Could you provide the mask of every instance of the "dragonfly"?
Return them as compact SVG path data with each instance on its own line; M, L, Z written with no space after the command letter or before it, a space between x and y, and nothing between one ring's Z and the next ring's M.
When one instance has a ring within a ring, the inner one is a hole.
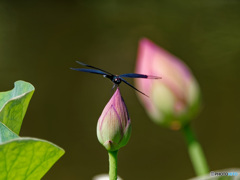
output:
M122 74L120 75L115 75L109 72L99 68L86 64L82 62L76 61L79 64L86 67L90 68L92 69L82 68L69 68L76 71L78 71L90 73L102 75L106 78L113 82L114 84L112 89L119 86L121 82L125 83L126 84L135 90L144 95L147 97L150 97L144 93L136 88L124 79L122 78L137 78L154 79L161 79L161 77L149 75L133 73Z

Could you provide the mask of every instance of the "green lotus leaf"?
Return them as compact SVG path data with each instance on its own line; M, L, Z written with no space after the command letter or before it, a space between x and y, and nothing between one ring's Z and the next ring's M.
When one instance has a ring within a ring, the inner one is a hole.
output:
M35 89L34 86L27 82L23 81L17 81L14 83L14 87L12 90L4 92L0 92L0 121L4 124L10 129L17 134L19 134L21 128L22 122L24 117L29 103Z
M32 96L34 91L34 87L29 83L22 81L16 81L14 89L9 91L0 93L0 180L37 180L41 179L44 175L52 166L64 153L63 149L50 142L43 140L35 138L27 138L29 137L22 138L18 136L24 116L26 112L29 102Z
M7 127L2 123L0 121L0 144L1 144L7 141L17 138L19 138L19 136L13 132Z
M12 179L17 180L36 180L41 179L44 175L59 158L64 154L64 150L57 146L47 141L42 140L33 138L18 138L6 142L0 145L0 180L8 180Z
M37 180L41 179L44 175L59 158L64 154L64 150L56 145L44 140L33 138L22 138L17 135L5 126L4 124L0 123L0 166L0 180Z

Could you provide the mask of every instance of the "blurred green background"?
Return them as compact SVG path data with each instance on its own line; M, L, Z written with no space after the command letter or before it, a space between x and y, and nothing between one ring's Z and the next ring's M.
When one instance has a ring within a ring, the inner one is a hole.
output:
M20 135L42 138L53 142L65 149L66 153L46 175L43 179L69 179L73 180L82 179L91 179L94 175L108 172L108 158L106 150L99 143L96 136L96 125L101 112L111 96L112 83L100 76L72 71L69 67L80 67L74 62L78 60L102 68L117 74L133 72L137 53L138 42L140 38L147 37L183 60L191 68L201 87L204 100L204 107L201 114L194 120L193 125L199 140L202 145L212 171L232 167L240 167L240 144L239 140L240 124L239 107L240 93L240 0L208 0L198 1L194 0L132 1L79 1L75 0L63 1L39 1L31 0L14 1L0 0L0 91L12 90L14 81L21 79L32 83L36 89L25 117ZM119 175L126 180L162 179L166 180L191 178L195 176L181 132L174 132L157 126L150 121L132 89L122 84L121 89L131 117L133 129L132 136L128 145L119 151Z

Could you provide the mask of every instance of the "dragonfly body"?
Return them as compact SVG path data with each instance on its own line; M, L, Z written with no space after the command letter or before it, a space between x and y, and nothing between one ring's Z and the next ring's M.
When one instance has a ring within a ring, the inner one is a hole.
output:
M115 85L119 85L122 81L120 77L117 75L103 75L103 77L107 78L112 81Z
M155 79L161 79L161 77L147 75L141 74L131 73L119 75L115 75L111 73L101 69L84 63L77 61L75 61L79 64L86 67L92 68L93 69L79 68L70 68L73 70L77 71L86 72L90 73L99 74L113 82L114 84L113 89L115 86L119 86L120 83L123 82L131 87L137 91L148 97L148 96L139 90L137 89L132 85L126 81L123 77L130 78L138 78Z

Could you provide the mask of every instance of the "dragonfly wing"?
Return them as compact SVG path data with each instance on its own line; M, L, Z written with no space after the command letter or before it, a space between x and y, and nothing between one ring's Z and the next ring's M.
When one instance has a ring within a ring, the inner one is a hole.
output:
M86 72L91 73L105 75L109 75L107 74L106 73L99 70L90 69L78 68L69 68L76 71Z
M121 79L124 83L128 85L132 88L134 89L140 93L148 97L150 96L148 96L136 88L132 85L122 78Z
M140 78L155 79L161 79L161 77L148 75L141 74L131 73L127 73L129 74L123 74L118 76L120 77L135 78Z
M78 61L76 61L77 63L83 66L89 67L88 66L88 65L82 62Z
M101 69L87 64L77 61L76 60L77 63L83 66L89 67L94 69L99 70L108 74L113 75L113 74Z

